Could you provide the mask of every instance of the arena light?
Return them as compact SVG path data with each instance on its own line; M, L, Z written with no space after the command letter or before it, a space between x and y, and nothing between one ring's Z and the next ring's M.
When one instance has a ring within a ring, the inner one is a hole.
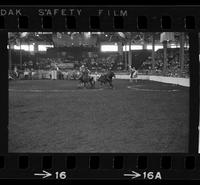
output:
M46 51L48 49L44 46L46 45L38 45L38 51Z
M116 45L101 45L101 52L118 52L118 46Z
M21 45L21 47L18 45L14 45L14 50L18 50L22 49L20 50L30 51L34 51L34 45Z
M171 43L170 48L176 48L180 47L180 46L173 44L172 45Z
M14 45L14 50L20 50L20 46L16 45Z
M163 46L161 45L155 45L155 51L160 50L158 49L163 49Z
M27 51L29 51L29 46L27 45L21 45L21 49Z
M154 49L155 47L155 51L160 50L158 49L163 49L163 46L161 45L155 45ZM147 50L152 50L153 46L151 45L147 45Z
M131 50L142 50L143 48L143 46L141 45L131 45ZM129 51L129 45L125 45L124 47L123 45L123 51Z
M172 44L171 43L170 48L180 48L180 44ZM185 44L184 47L188 49L189 47L189 45Z
M34 51L34 45L30 45L29 51Z
M142 50L143 48L143 46L141 45L131 45L131 50Z
M127 45L123 46L123 51L129 51L129 47L130 46Z
M54 46L52 45L38 45L38 51L47 51L47 48L52 48Z
M21 49L27 51L34 51L34 46L32 45L21 45Z
M143 45L131 45L131 50L142 50L143 49ZM155 51L159 50L157 49L161 49L164 47L161 45L155 45ZM125 45L124 47L123 45L123 51L129 51L129 45ZM152 45L147 45L147 50L152 50Z

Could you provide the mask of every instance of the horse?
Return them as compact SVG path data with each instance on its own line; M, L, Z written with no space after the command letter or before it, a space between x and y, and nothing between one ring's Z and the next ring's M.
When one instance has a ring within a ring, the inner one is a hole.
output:
M107 72L109 73L103 74L101 75L98 80L101 84L102 87L102 84L106 85L104 84L109 83L110 87L113 88L114 87L112 83L112 78L115 77L116 77L114 72L112 71Z
M89 83L93 89L95 83L94 80L94 78L90 76L86 73L82 73L78 79L80 82L81 83L82 83L85 88L88 83Z
M8 75L8 80L17 80L19 77L19 73L15 72L11 71L13 72L9 72Z

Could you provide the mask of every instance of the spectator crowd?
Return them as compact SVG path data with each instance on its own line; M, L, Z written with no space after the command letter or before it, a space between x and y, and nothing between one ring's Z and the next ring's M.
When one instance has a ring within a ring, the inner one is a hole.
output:
M21 69L16 65L14 66L12 71L9 72L9 78L32 79L52 79L54 73L51 71L56 71L57 79L75 79L77 78L80 66L84 65L93 73L97 71L100 72L104 72L110 68L116 72L127 72L123 59L123 56L118 54L113 53L105 54L100 54L94 53L90 56L84 55L81 59L77 60L72 56L68 56L68 58L56 57L58 58L38 57L36 61L28 60L23 62L23 69ZM185 50L184 61L184 68L181 72L181 68L179 60L179 51L176 49L169 50L167 54L167 64L165 73L163 69L164 64L163 59L163 50L161 49L155 52L155 68L153 69L151 56L146 58L138 69L138 73L147 74L162 75L176 77L189 77L189 52Z

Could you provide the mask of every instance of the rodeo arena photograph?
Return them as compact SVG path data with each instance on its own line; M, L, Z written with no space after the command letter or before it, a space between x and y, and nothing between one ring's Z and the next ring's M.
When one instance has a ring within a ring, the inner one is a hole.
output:
M187 33L179 32L8 32L8 46L7 44L9 58L8 65L9 102L8 145L8 152L15 153L121 153L188 153L189 127L189 93L190 81L189 66L190 62L189 55L189 39Z

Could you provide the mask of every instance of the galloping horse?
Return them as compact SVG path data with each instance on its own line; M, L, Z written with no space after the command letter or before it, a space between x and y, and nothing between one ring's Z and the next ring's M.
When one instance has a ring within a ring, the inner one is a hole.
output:
M109 84L112 89L114 87L112 83L112 78L115 77L115 73L113 71L109 71L108 73L101 75L99 79L97 80L102 84L100 85L104 84L105 85L106 83L110 83Z
M90 76L89 75L87 72L82 72L79 78L78 79L83 85L85 88L88 83L91 85L92 89L93 88L95 83L94 80L94 78Z

